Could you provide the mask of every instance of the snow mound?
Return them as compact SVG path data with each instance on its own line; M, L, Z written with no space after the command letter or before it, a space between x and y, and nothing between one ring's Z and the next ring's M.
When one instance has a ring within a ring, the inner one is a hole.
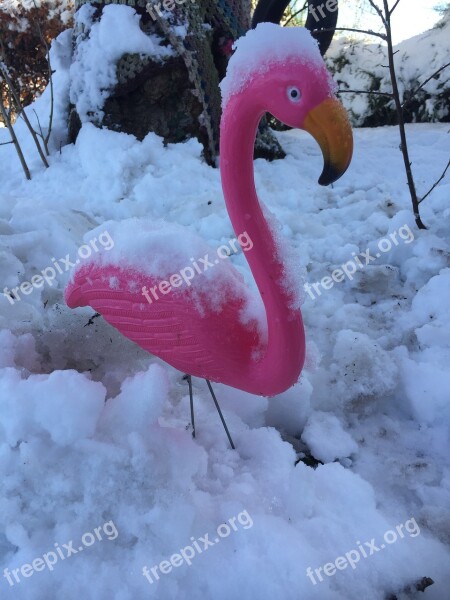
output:
M120 438L132 432L140 432L143 436L148 435L149 426L155 423L161 414L164 401L168 394L168 381L166 373L160 365L155 364L150 366L148 370L127 378L121 386L121 391L116 397L109 400L106 405L101 418L99 426L110 434L115 434Z
M325 463L331 462L337 459L345 458L357 452L358 446L351 436L345 431L337 417L331 414L320 411L316 411L310 416L302 434L302 439L309 447L313 456L317 459Z
M411 317L420 324L415 331L420 344L427 346L438 346L442 348L447 347L450 339L450 306L449 302L450 294L450 268L442 270L440 274L433 277L428 282L423 288L419 290L412 303Z
M336 379L336 389L339 393L342 403L350 403L388 394L393 392L397 384L398 369L393 355L385 350L376 342L370 339L366 334L350 330L343 329L338 333L333 353L334 362L331 371Z
M48 433L55 444L63 446L70 445L79 439L93 436L98 419L102 410L106 393L102 383L90 381L86 376L74 371L55 371L48 375L33 375L23 381L18 371L10 368L4 370L3 377L0 381L0 411L4 417L0 426L0 442L7 442L11 447L42 432Z

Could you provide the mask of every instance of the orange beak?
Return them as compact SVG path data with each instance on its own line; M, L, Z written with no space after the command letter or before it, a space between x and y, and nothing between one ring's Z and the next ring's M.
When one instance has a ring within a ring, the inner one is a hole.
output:
M324 159L324 168L318 181L319 185L328 185L339 179L346 171L351 161L353 149L353 139L351 126L346 112L341 103L336 98L329 98L322 102L308 113L304 122L303 128L315 138L321 148Z

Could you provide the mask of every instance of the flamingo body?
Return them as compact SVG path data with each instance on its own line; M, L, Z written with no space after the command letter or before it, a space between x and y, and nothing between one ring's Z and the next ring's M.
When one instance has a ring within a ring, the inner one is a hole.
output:
M224 383L240 389L248 389L249 383L245 367L262 351L264 334L256 320L245 323L237 317L245 307L249 298L244 289L234 289L232 294L227 294L226 301L218 308L211 303L211 295L191 287L162 296L150 304L142 294L141 289L145 286L149 290L160 282L156 279L146 276L132 268L125 269L112 265L99 267L93 264L80 269L66 290L66 302L70 308L88 305L125 336L150 353L160 358L180 371L216 382ZM252 388L252 393L262 394L264 390ZM129 290L131 280L135 291ZM109 284L114 279L114 290Z
M211 278L198 275L192 285L174 290L150 304L141 293L143 287L151 288L159 283L161 273L152 273L150 268L140 266L146 255L163 255L167 248L163 242L164 234L144 231L136 239L131 229L123 240L115 261L105 256L94 255L90 262L76 271L66 291L66 302L71 307L89 305L128 338L181 371L256 394L271 396L281 393L298 381L305 357L305 336L298 298L298 286L292 283L280 241L262 210L255 189L253 171L253 147L259 121L267 110L290 127L301 127L312 133L322 147L326 165L319 182L324 185L336 180L346 169L350 161L352 148L351 130L345 112L333 95L334 86L324 64L317 46L308 32L300 28L283 28L270 24L262 24L238 41L238 47L229 64L231 75L224 80L222 90L224 100L221 124L220 169L226 205L236 236L245 232L252 241L252 249L245 254L256 283L265 313L263 322L244 316L253 296L230 264L216 268ZM138 263L126 257L129 244L143 249ZM158 238L150 253L146 243L150 236ZM183 264L189 264L190 250Z

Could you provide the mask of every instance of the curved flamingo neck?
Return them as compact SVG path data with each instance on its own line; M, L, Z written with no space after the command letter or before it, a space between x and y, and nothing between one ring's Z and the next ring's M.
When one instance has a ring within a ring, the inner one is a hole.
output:
M251 99L251 94L240 93L233 96L224 108L221 123L220 152L220 168L223 191L228 212L236 235L246 232L253 243L252 249L245 255L259 290L265 307L268 329L268 344L263 358L247 365L249 386L252 393L270 396L281 393L297 382L304 362L305 350L304 331L300 309L292 309L293 299L284 286L283 265L276 247L274 236L263 214L257 195L254 182L253 159L254 143L259 122L265 111L263 106L257 107Z

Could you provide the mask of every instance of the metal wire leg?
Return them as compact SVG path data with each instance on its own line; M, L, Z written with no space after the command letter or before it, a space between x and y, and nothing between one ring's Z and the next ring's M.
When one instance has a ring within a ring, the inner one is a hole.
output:
M206 379L206 381L218 412L224 428L228 438L231 446L234 451L235 447L235 446L233 442L227 426L222 413L215 395L211 385L210 381Z
M193 402L192 381L192 377L189 375L187 375L188 386L189 388L190 403L191 421L193 430L192 433L192 437L195 438L195 430L194 409Z

